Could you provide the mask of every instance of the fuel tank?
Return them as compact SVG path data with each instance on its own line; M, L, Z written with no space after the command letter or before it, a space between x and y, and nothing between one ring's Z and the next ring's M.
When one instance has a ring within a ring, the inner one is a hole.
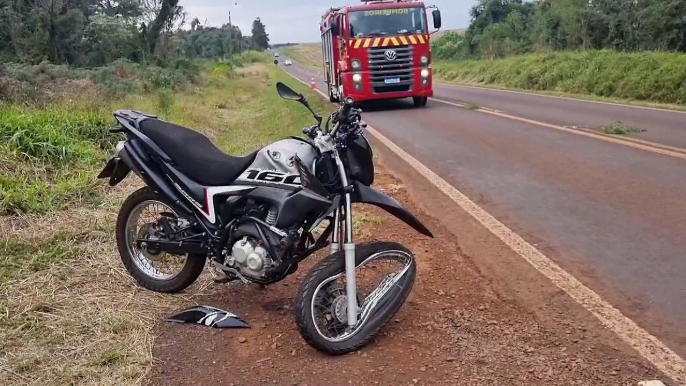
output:
M296 154L306 166L311 170L318 156L318 150L305 141L293 138L288 138L270 144L259 151L254 162L248 167L248 172L252 170L279 172L288 175L298 175L299 171L295 163Z

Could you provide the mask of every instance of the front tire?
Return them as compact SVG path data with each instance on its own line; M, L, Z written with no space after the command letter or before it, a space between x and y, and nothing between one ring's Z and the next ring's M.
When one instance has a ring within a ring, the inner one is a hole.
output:
M413 102L416 107L424 107L426 106L428 101L428 97L413 97Z
M335 308L334 303L345 304L345 300L339 301L342 292L340 287L329 290L320 288L335 276L345 274L344 252L340 251L327 257L320 262L308 273L297 292L294 309L296 322L299 332L306 342L318 350L331 355L341 355L357 350L370 342L390 320L404 303L412 288L416 275L416 264L413 256L408 249L397 243L383 242L373 242L356 246L356 277L358 281L358 296L360 293L359 270L364 267L360 264L371 265L368 269L377 269L376 265L368 261L370 257L377 256L372 262L377 262L380 258L393 255L402 256L406 261L403 266L402 274L398 274L399 279L384 296L380 299L367 318L358 323L351 332L344 333L341 338L334 338L325 334L317 320L322 321L315 313L317 298L321 292L338 292L338 298L332 302L330 308ZM332 315L326 315L326 319L340 324L336 328L341 329L346 328L341 321L346 319L341 315L337 320L332 310ZM358 299L358 303L362 306L362 299Z
M199 255L177 256L163 257L171 259L185 259L181 268L172 275L157 275L146 269L143 259L147 252L135 250L131 245L132 237L139 238L139 232L132 236L131 231L131 225L132 217L141 206L146 203L159 203L171 210L172 206L167 203L157 194L146 187L133 193L125 200L119 212L116 225L116 237L118 250L122 261L127 270L136 281L143 287L152 291L164 293L176 293L185 289L193 283L203 271L207 256ZM148 262L151 268L153 263Z

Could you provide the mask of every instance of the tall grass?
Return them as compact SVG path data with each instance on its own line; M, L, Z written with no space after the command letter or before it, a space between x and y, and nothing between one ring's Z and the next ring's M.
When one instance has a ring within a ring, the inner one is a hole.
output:
M433 66L438 77L452 81L487 84L530 90L552 91L622 99L675 104L686 104L686 55L677 53L656 52L625 53L606 50L601 51L567 52L520 55L491 61L479 60L437 61Z
M105 154L112 148L114 139L107 130L111 120L108 115L98 110L91 110L85 107L67 106L52 106L45 109L23 106L0 107L0 160L4 160L0 169L0 213L17 213L40 212L52 209L61 209L74 199L85 199L95 197L97 192L94 173L105 158Z

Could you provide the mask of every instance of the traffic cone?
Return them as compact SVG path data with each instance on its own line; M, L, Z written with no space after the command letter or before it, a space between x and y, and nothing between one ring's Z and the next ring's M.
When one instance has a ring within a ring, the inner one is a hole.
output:
M314 90L315 88L316 90L316 83L314 77L312 79L311 77L310 88Z

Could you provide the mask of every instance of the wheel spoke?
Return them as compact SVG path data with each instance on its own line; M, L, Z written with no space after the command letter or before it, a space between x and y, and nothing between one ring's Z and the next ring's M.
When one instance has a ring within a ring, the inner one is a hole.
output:
M148 248L139 248L137 245L137 239L149 239L151 240L167 238L164 234L160 234L160 227L156 225L161 218L160 213L164 212L175 213L172 209L165 204L158 201L149 200L141 203L133 209L127 222L127 228L125 232L127 241L127 245L136 266L145 274L154 279L161 280L169 280L177 276L181 271L185 265L187 257L171 255L160 251L152 251Z
M315 290L311 301L312 319L319 334L327 340L335 342L347 339L361 329L376 305L396 284L412 263L412 256L406 253L395 251L377 253L356 268L356 282L358 289L358 303L361 308L358 313L360 319L356 325L351 328L347 324L347 303L345 289L345 277L343 272L322 281Z

